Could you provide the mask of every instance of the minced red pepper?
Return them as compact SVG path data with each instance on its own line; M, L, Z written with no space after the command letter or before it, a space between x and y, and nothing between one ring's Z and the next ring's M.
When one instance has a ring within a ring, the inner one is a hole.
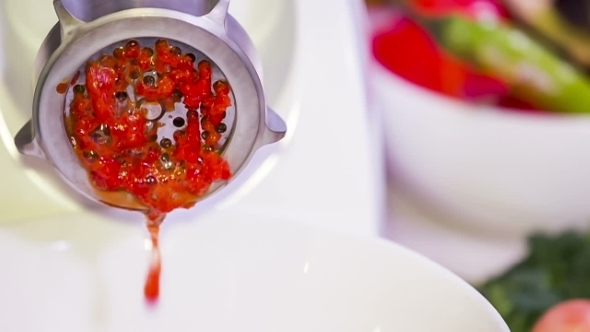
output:
M206 191L214 181L230 179L231 174L228 165L214 148L221 137L219 129L225 116L226 109L231 105L229 84L223 81L212 82L212 66L206 59L195 65L195 57L190 54L184 54L165 40L157 40L155 50L143 48L135 41L129 41L127 45L86 64L86 83L74 86L74 98L70 106L70 115L67 119L67 124L75 143L74 148L97 189L109 191L127 191L154 212L166 213L178 208L192 206L195 199ZM184 130L177 131L174 137L175 144L162 145L156 141L158 125L151 122L147 115L147 110L129 99L126 92L129 85L133 88L137 99L143 98L145 102L159 103L170 109L173 104L182 100L187 109L187 124ZM145 74L156 72L156 77Z
M231 173L228 164L215 148L227 126L222 122L231 103L229 83L222 81L212 82L212 66L206 59L197 63L194 54L183 54L178 47L170 45L166 40L160 39L155 43L154 48L143 47L136 41L128 41L126 45L87 63L85 70L86 81L73 86L74 94L66 124L74 149L82 164L88 172L92 184L100 191L123 191L131 194L148 208L147 215L150 222L151 235L155 234L154 224L159 225L166 213L178 208L190 208L196 200L208 190L213 182L230 179ZM165 139L158 142L157 129L162 125L153 119L148 119L148 111L141 103L159 103L164 110L172 111L177 102L182 102L187 110L186 127L175 132L173 140ZM159 276L159 257L158 253L157 273L146 283L146 297L153 299L157 297L157 280ZM128 92L130 86L136 99L131 101ZM157 251L157 236L151 238Z

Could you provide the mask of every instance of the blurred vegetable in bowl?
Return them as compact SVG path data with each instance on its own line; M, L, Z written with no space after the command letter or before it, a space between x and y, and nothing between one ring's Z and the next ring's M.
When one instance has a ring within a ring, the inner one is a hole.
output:
M507 7L514 16L535 30L544 37L563 49L569 56L571 60L584 67L590 67L590 33L570 22L556 7L556 0L503 0ZM580 4L586 1L575 0Z
M506 21L510 18L509 13L504 7L500 0L410 0L409 4L413 5L420 12L427 15L442 15L451 14L459 12L473 19L494 20ZM400 2L403 0L390 0L390 3Z
M481 96L493 96L497 105L512 105L501 101L505 99L517 100L527 108L534 108L557 112L585 114L590 112L590 80L578 67L555 54L541 42L531 36L509 19L505 11L497 2L490 0L415 0L405 5L407 17L403 20L411 20L415 26L403 21L391 27L389 31L381 31L374 36L373 48L376 59L393 72L421 86L455 97L470 101L479 100ZM417 38L419 42L411 41Z
M433 37L419 23L400 12L399 7L387 5L369 8L374 55L370 80L376 107L382 114L383 118L389 185L396 188L395 192L411 197L413 206L421 210L426 210L435 222L496 238L521 239L536 231L555 232L589 225L590 217L590 176L583 165L590 165L590 151L586 147L590 139L590 116L565 116L551 110L542 109L514 95L508 83L493 75L490 79L503 85L505 90L479 82L476 91L486 88L479 97L469 99L465 96L474 84L467 85L463 83L464 71L485 76L477 67L463 61L438 45ZM426 67L438 77L439 87L432 89L413 82L418 67ZM465 17L493 17L497 20L505 20L486 9L472 16L454 9L454 15ZM413 59L423 59L424 47L434 47L434 55L428 56L442 65L432 65ZM459 94L454 95L442 88L443 84L456 87ZM406 63L397 74L394 67L401 57ZM453 66L446 65L436 57L440 55L453 61ZM407 39L408 29L413 35Z
M590 331L590 301L582 302L570 302L577 299L590 299L590 235L577 232L569 231L556 235L534 234L529 237L529 254L520 262L504 273L490 280L478 288L482 294L493 304L503 317L509 326L512 332L561 332L562 330L551 328L572 321L576 324L583 324L587 328L579 331Z
M475 66L481 72L496 76L505 81L510 87L513 94L521 99L536 105L538 108L569 113L590 113L590 80L583 73L545 49L542 45L508 23L495 22L491 23L464 18L459 15L450 15L442 18L428 19L423 19L423 24L436 39L441 46L460 59Z
M392 29L376 36L374 40L374 52L377 58L388 68L411 82L435 91L438 91L450 96L472 100L481 98L507 95L508 87L504 82L489 75L481 74L468 65L458 60L444 51L439 49L428 33L421 28L417 23L407 18L401 18ZM391 48L391 44L405 45L406 50ZM417 61L420 65L416 66Z
M559 304L553 307L543 315L541 319L534 325L532 332L579 332L590 331L590 300L577 299L575 300L570 300Z

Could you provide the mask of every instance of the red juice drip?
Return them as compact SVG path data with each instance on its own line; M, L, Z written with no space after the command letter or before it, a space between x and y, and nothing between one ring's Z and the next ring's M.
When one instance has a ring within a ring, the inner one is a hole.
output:
M68 82L61 82L61 83L57 85L56 90L59 94L65 94L67 92L68 86Z
M158 241L160 226L166 214L155 213L151 212L147 214L147 227L150 234L152 245L151 259L147 278L145 283L144 290L145 299L150 303L158 302L157 301L159 297L161 268L161 255Z

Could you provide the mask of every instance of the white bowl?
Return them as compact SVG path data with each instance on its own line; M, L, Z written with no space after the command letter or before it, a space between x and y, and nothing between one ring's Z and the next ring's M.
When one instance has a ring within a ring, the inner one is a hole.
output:
M469 228L499 235L522 236L536 230L554 232L569 228L586 227L590 222L590 117L554 116L537 116L489 107L476 106L429 91L393 74L373 60L372 79L375 102L383 114L391 185L402 186L429 206L436 213Z
M166 331L307 332L322 331L347 332L426 331L449 332L509 332L508 328L493 307L472 287L443 268L408 250L386 241L343 235L296 225L280 217L242 211L224 211L202 216L194 223L171 219L166 221L161 240L163 260L163 270L160 303L154 308L144 306L142 292L148 257L141 220L133 214L110 217L86 214L0 225L0 331L73 331Z

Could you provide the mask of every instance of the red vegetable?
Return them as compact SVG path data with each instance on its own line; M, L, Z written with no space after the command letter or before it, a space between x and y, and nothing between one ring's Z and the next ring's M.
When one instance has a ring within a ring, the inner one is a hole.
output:
M492 96L504 96L509 90L505 83L493 77L479 73L460 61L440 50L427 32L414 22L407 18L403 18L393 24L390 28L376 34L373 40L373 50L375 58L386 68L405 79L420 86L454 97L470 100Z
M532 329L532 332L583 332L590 331L590 300L580 299L571 300L558 304L545 313Z
M501 20L509 19L508 11L503 6L500 0L411 0L418 10L425 14L438 15L448 14L452 12L459 12L474 18L495 18Z
M222 136L215 129L222 122L224 112L231 104L229 87L226 82L211 82L212 68L208 61L202 61L195 67L193 57L181 53L180 49L169 45L166 40L158 40L154 50L143 48L135 41L128 42L124 47L116 49L112 55L104 55L99 60L90 62L86 69L86 89L78 89L70 106L72 114L66 119L71 136L76 141L75 149L80 159L89 172L91 180L99 190L116 191L124 190L132 194L154 212L165 214L174 209L191 205L197 196L203 194L214 181L227 180L230 176L228 164L213 150ZM154 139L158 125L150 123L145 109L128 100L126 89L130 85L134 88L139 99L143 97L146 102L155 102L169 107L180 101L181 96L172 96L179 90L184 96L184 102L188 110L186 128L177 132L174 138L176 145L160 146ZM157 78L145 73L158 71Z
M373 40L373 51L376 59L388 69L415 84L434 90L440 90L441 84L440 73L439 69L441 60L436 44L425 31L414 22L406 18L403 18L398 21L393 23L391 27L383 32L376 35Z
M531 113L541 113L532 106L510 96L509 85L497 78L488 74L481 73L467 64L455 58L439 48L435 41L420 25L406 17L398 18L392 15L392 23L374 34L372 46L375 59L392 72L412 83L448 96L468 101L482 101L503 107L520 110ZM508 19L507 11L500 5L499 0L414 0L417 9L427 15L444 15L453 12L459 12L477 19L490 18L502 20Z

